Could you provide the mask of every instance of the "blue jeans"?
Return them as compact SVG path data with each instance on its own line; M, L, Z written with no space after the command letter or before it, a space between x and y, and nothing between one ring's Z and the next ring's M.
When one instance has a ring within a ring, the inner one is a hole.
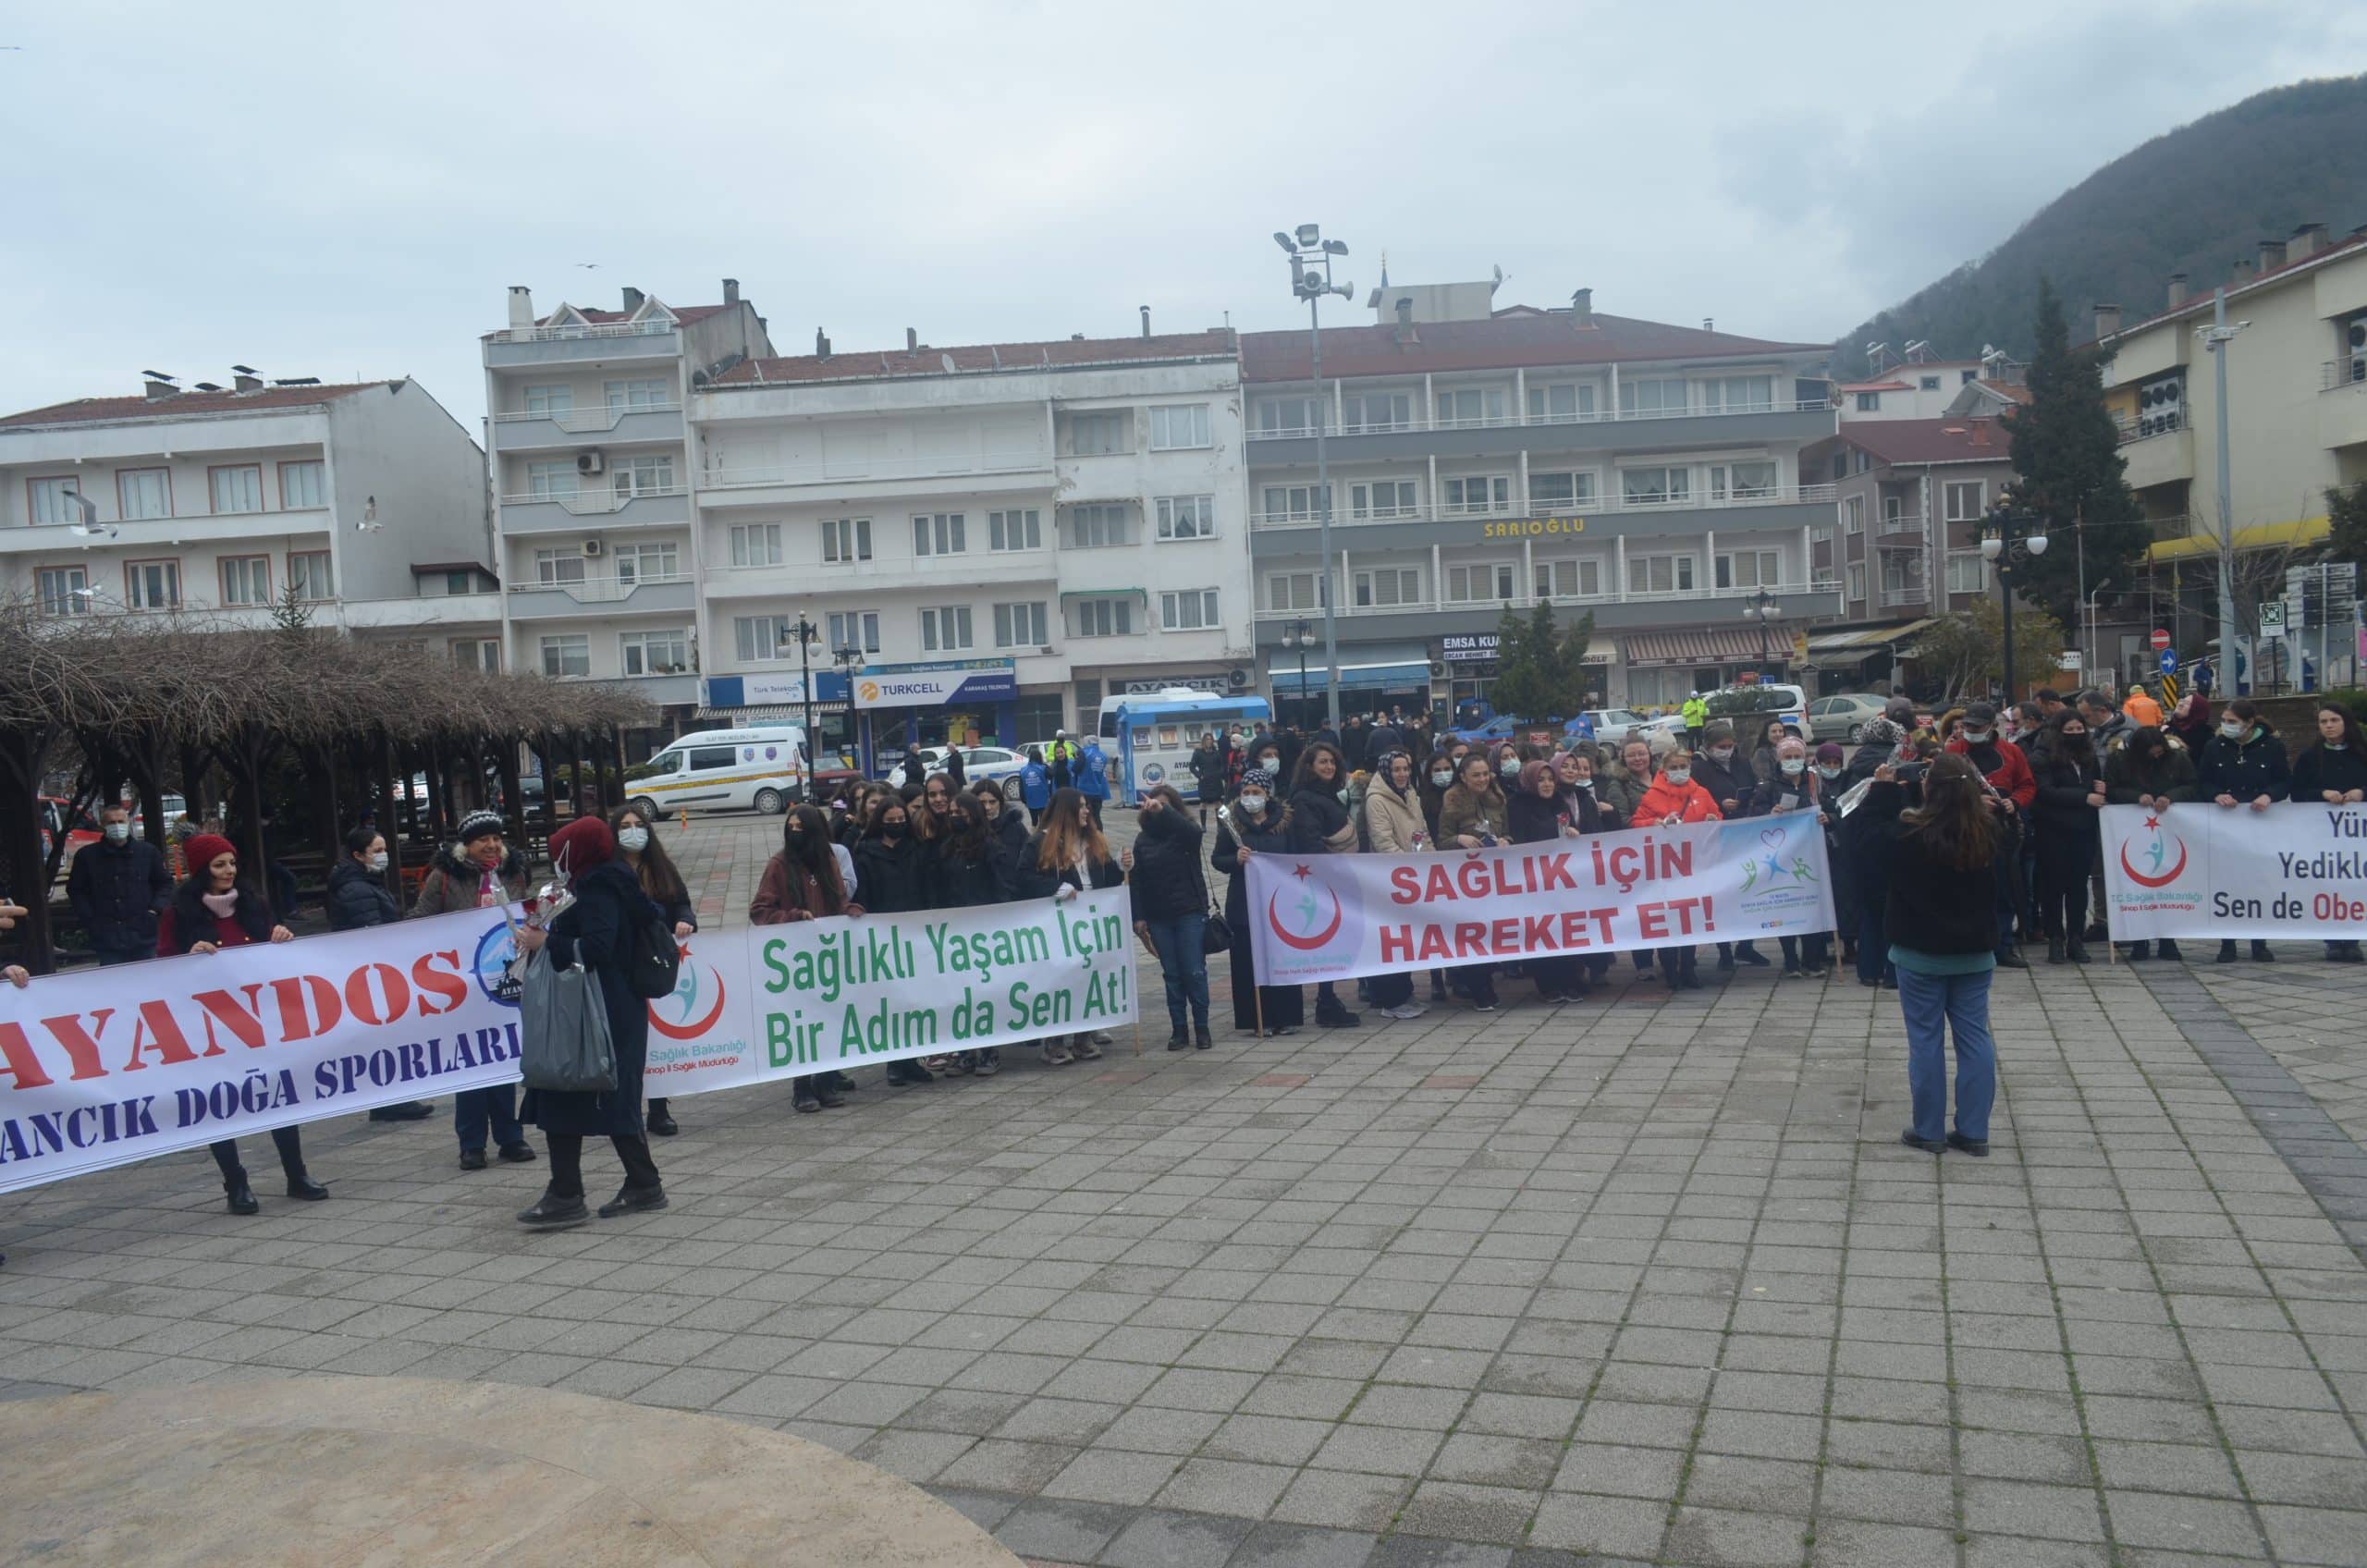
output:
M1167 920L1147 922L1150 937L1162 966L1167 1004L1173 1032L1183 1034L1190 1027L1208 1028L1209 994L1203 942L1207 915L1196 913Z
M1895 977L1896 971L1887 961L1887 942L1884 935L1883 906L1880 900L1861 900L1856 961L1858 976L1861 982L1873 983L1886 977Z
M497 1146L507 1147L525 1141L516 1111L516 1087L512 1084L460 1091L454 1095L454 1124L461 1151L482 1150L486 1146L488 1122Z
M1995 1051L1989 1021L1989 999L1993 971L1955 975L1930 975L1901 968L1897 974L1903 1019L1908 1040L1907 1070L1916 1137L1938 1142L1946 1131L1947 1079L1945 1065L1946 1035L1953 1034L1956 1055L1956 1131L1968 1138L1986 1142L1996 1087Z

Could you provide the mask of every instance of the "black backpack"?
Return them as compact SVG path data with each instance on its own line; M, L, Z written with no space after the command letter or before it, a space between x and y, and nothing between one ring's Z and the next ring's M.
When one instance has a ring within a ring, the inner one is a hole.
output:
M672 926L661 911L644 898L629 902L624 919L627 935L627 975L633 995L649 1001L672 996L679 983L681 959Z

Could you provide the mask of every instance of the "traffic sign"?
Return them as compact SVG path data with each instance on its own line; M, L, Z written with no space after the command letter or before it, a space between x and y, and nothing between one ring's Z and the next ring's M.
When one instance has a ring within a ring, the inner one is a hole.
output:
M2158 652L2169 649L2173 640L2168 630L2157 628L2151 634L2151 646Z
M2280 639L2285 636L2287 625L2287 605L2283 599L2268 599L2261 603L2259 614L2259 636L2263 639Z
M2175 674L2179 662L2176 651L2164 646L2159 655L2159 668L2164 675Z

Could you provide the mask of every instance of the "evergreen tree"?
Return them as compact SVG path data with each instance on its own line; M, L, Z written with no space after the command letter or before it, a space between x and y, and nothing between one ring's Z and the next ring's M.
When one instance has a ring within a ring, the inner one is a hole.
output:
M1500 619L1497 671L1489 693L1496 712L1536 721L1569 717L1580 711L1587 682L1584 657L1592 634L1592 615L1586 615L1567 630L1557 627L1551 604L1542 600L1525 617L1508 608Z
M2082 555L2089 586L2109 579L2125 588L2135 582L2135 569L2152 541L2152 534L2125 478L2117 431L2103 399L2100 361L2093 352L2072 350L2059 297L2046 279L2041 278L2035 325L2037 350L2027 375L2031 399L2009 420L2011 461L2017 476L2005 497L2011 507L2036 514L2050 540L2046 554L2015 569L2020 591L2067 625L2077 623Z

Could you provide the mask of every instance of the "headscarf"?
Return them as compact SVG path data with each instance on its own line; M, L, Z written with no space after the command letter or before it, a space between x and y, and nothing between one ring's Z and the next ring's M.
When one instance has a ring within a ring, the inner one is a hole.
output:
M584 873L613 859L615 852L615 839L607 823L596 816L583 816L553 834L549 844L554 865L563 869L570 880L580 879Z

